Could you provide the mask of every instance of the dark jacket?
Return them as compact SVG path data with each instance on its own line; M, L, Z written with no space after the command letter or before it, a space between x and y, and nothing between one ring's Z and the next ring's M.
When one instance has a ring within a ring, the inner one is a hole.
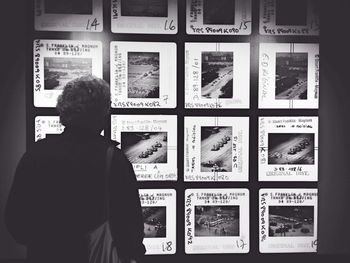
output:
M17 242L28 246L28 258L33 262L83 262L87 262L86 253L85 237L88 232L94 229L106 219L105 206L105 178L104 173L107 147L116 143L96 134L76 128L66 128L62 135L53 136L35 143L34 147L25 153L18 165L6 209L5 219L8 229ZM142 242L144 236L142 214L135 175L132 166L123 153L116 147L109 180L110 202L110 222L112 230L112 234L120 255L125 260L131 258L140 260L145 252Z

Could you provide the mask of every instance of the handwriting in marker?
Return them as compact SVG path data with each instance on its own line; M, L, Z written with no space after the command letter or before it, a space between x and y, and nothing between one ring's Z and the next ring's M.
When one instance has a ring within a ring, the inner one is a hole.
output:
M237 240L236 243L237 247L242 249L243 251L244 249L248 244L243 241L245 240L241 239L239 240Z
M99 23L98 22L97 18L93 18L95 19L91 22L91 21L89 18L88 20L86 28L86 30L97 30L97 27L101 24Z

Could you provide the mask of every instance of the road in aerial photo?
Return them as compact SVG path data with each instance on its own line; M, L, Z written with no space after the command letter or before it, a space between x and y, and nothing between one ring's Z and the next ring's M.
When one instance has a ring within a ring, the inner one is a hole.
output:
M201 172L211 172L215 171L230 172L232 171L232 127L204 127L204 125L201 129L202 134L201 137L202 138L201 145Z
M167 132L151 132L147 133L137 132L122 132L121 137L121 147L125 154L128 158L130 162L135 164L148 163L167 163Z

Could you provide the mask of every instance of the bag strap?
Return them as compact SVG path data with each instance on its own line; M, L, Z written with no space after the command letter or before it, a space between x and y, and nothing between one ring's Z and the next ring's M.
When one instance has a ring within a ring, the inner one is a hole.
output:
M115 146L112 145L108 147L106 153L105 172L104 176L105 182L105 198L104 202L105 208L104 210L107 218L107 220L109 220L110 202L109 184L111 173L112 162L115 149L114 150Z

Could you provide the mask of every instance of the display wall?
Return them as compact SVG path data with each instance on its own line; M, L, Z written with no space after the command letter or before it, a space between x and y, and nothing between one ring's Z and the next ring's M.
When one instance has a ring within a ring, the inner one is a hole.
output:
M190 259L219 258L223 260L232 258L232 255L224 256L220 255L212 256L192 256L184 255L183 240L183 215L182 209L184 189L191 188L208 188L214 186L218 188L248 188L250 191L250 210L252 215L257 215L257 189L264 187L269 188L274 188L278 187L285 188L315 187L315 183L258 183L257 179L258 177L257 168L254 168L257 161L257 149L251 146L258 142L257 137L257 117L265 115L268 116L274 116L278 115L285 116L291 115L286 111L258 110L257 89L257 58L252 56L251 61L251 69L250 78L254 80L251 84L251 110L206 110L202 114L203 110L183 110L183 100L179 99L183 95L183 91L178 87L178 108L175 110L146 110L151 114L160 114L158 113L177 115L181 122L180 116L205 115L216 116L250 116L250 122L250 137L250 160L249 183L236 183L232 182L226 183L184 183L180 165L179 163L178 182L143 182L139 184L144 188L175 188L177 191L177 201L178 205L177 214L177 251L175 256L166 257L170 260L173 259L185 258ZM28 82L27 93L29 97L28 102L28 109L29 113L28 122L28 144L32 144L34 135L34 130L32 124L35 116L48 115L56 115L53 109L36 109L32 108L31 87L32 79ZM102 39L102 37L96 37L92 34L71 33L34 32L35 39L39 36L43 39L78 39ZM250 251L248 255L244 255L243 258L251 258L258 255L258 217L250 216L251 225L250 232ZM258 35L255 30L257 25L257 5L253 3L253 34L250 38L238 37L226 37L221 41L240 41L244 42L253 41L256 43L264 37ZM128 39L141 40L153 41L151 36L130 35ZM115 113L137 114L140 111L132 110L116 110ZM199 41L217 41L217 37L211 38L207 36L202 36ZM190 39L192 38L183 33L179 32L179 39ZM109 33L108 26L103 34L114 36L113 39L118 39L114 35ZM177 66L181 68L178 72L178 81L181 76L183 69L181 65ZM293 38L301 42L306 42L309 38ZM178 160L180 163L183 158L183 152L178 153ZM184 5L180 4L179 9L179 15L184 9ZM180 19L179 26L184 28L184 20ZM305 114L311 112L298 110L294 112ZM28 68L32 66L31 55L29 57ZM180 138L178 138L180 151L182 146ZM158 35L152 37L160 40L161 36ZM157 257L149 257L150 260L157 260ZM109 75L108 70L105 74L105 79ZM181 137L181 130L179 127L179 137ZM266 42L273 39L267 37ZM163 41L172 38L168 36ZM108 11L106 18L108 24ZM283 36L283 41L288 41ZM179 55L178 62L182 59ZM110 128L106 128L107 134ZM28 75L31 77L31 70ZM333 211L337 208L333 206ZM255 51L257 54L256 47L255 43ZM142 110L143 114L147 111ZM27 46L32 45L30 42ZM29 23L29 28L32 28ZM254 51L253 47L250 48Z
M90 74L103 78L111 84L112 102L111 126L104 129L104 136L120 142L120 146L134 166L139 184L145 224L145 242L148 262L163 262L157 255L169 255L169 259L202 260L207 254L225 260L236 254L243 254L248 259L263 253L315 253L317 248L318 113L319 85L319 26L317 1L255 1L187 1L102 1L91 1L91 6L45 0L33 2L28 12L33 15L29 22L28 57L28 83L34 84L27 92L27 148L31 147L35 141L63 131L54 108L56 100L66 82L79 75Z

